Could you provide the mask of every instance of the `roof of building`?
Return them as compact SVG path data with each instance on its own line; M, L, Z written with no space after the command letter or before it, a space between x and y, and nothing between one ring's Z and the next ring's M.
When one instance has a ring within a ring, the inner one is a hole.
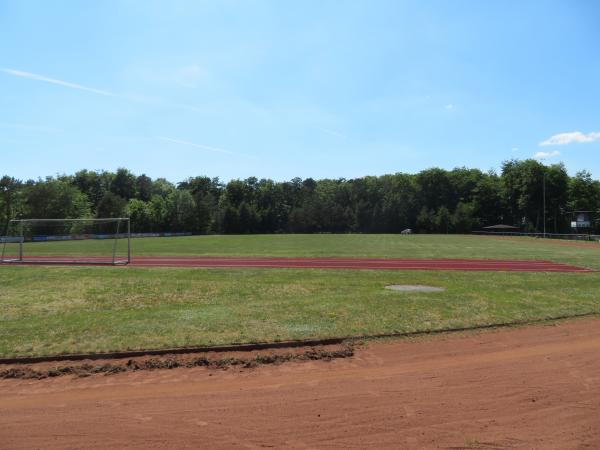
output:
M488 227L483 227L483 229L487 229L496 230L494 229L501 230L505 230L509 229L514 230L519 229L518 227L502 224L496 224L498 225L486 226Z

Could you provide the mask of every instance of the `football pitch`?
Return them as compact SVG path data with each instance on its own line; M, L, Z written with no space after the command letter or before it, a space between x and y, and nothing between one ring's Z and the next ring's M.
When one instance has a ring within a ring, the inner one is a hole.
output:
M589 273L417 271L227 268L211 268L15 266L3 265L0 269L0 301L3 307L0 311L0 357L49 355L70 353L114 351L375 335L483 326L600 313L600 272ZM441 235L287 235L207 236L133 239L133 257L162 256L216 256L378 258L437 258L542 260L573 265L596 270L600 269L600 244L543 240L539 239ZM28 249L32 254L65 256L92 253L100 241L31 244ZM425 285L445 288L445 292L394 292L383 288L391 284Z

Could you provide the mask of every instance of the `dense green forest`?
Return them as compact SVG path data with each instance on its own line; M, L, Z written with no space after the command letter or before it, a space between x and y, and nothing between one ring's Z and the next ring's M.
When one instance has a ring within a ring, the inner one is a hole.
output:
M416 232L461 233L500 223L518 226L524 231L538 231L543 229L543 185L545 176L546 192L546 226L548 232L569 232L571 217L568 212L575 210L600 211L600 183L583 170L571 178L562 164L546 166L535 160L511 160L503 163L500 174L459 167L450 171L434 168L415 174L400 173L351 179L294 179L282 182L265 179L250 178L223 183L217 178L199 176L174 184L162 178L152 179L145 175L136 175L125 169L119 169L116 173L82 170L74 174L23 181L5 175L0 181L0 225L4 228L10 218L132 217L133 232L187 231L199 234L211 233L340 232L396 232L412 227Z

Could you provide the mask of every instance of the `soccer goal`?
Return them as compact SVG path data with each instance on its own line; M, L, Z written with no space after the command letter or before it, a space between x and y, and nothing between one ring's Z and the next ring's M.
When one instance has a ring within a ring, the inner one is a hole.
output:
M30 219L10 220L6 235L0 238L0 244L2 245L1 262L6 263L49 264L100 264L121 265L128 264L131 260L131 234L129 218L88 218L84 219Z

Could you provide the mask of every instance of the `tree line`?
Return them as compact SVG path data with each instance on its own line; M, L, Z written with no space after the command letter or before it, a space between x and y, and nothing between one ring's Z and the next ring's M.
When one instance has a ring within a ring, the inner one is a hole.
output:
M426 233L464 233L494 224L512 225L529 232L542 230L545 222L547 232L570 232L571 211L600 211L600 183L585 170L570 178L563 164L545 165L535 160L508 160L502 164L500 173L464 168L449 170L431 168L415 174L399 173L350 179L294 179L281 182L253 177L225 182L204 176L192 177L175 184L163 178L153 179L145 175L136 175L123 167L115 172L82 170L72 175L60 175L43 179L22 181L6 175L0 179L0 225L4 231L10 218L52 218L131 217L133 232L174 232L185 231L198 234L219 233L229 234L290 232L295 233L343 232L395 233L407 228ZM546 191L546 215L543 210L543 185Z

